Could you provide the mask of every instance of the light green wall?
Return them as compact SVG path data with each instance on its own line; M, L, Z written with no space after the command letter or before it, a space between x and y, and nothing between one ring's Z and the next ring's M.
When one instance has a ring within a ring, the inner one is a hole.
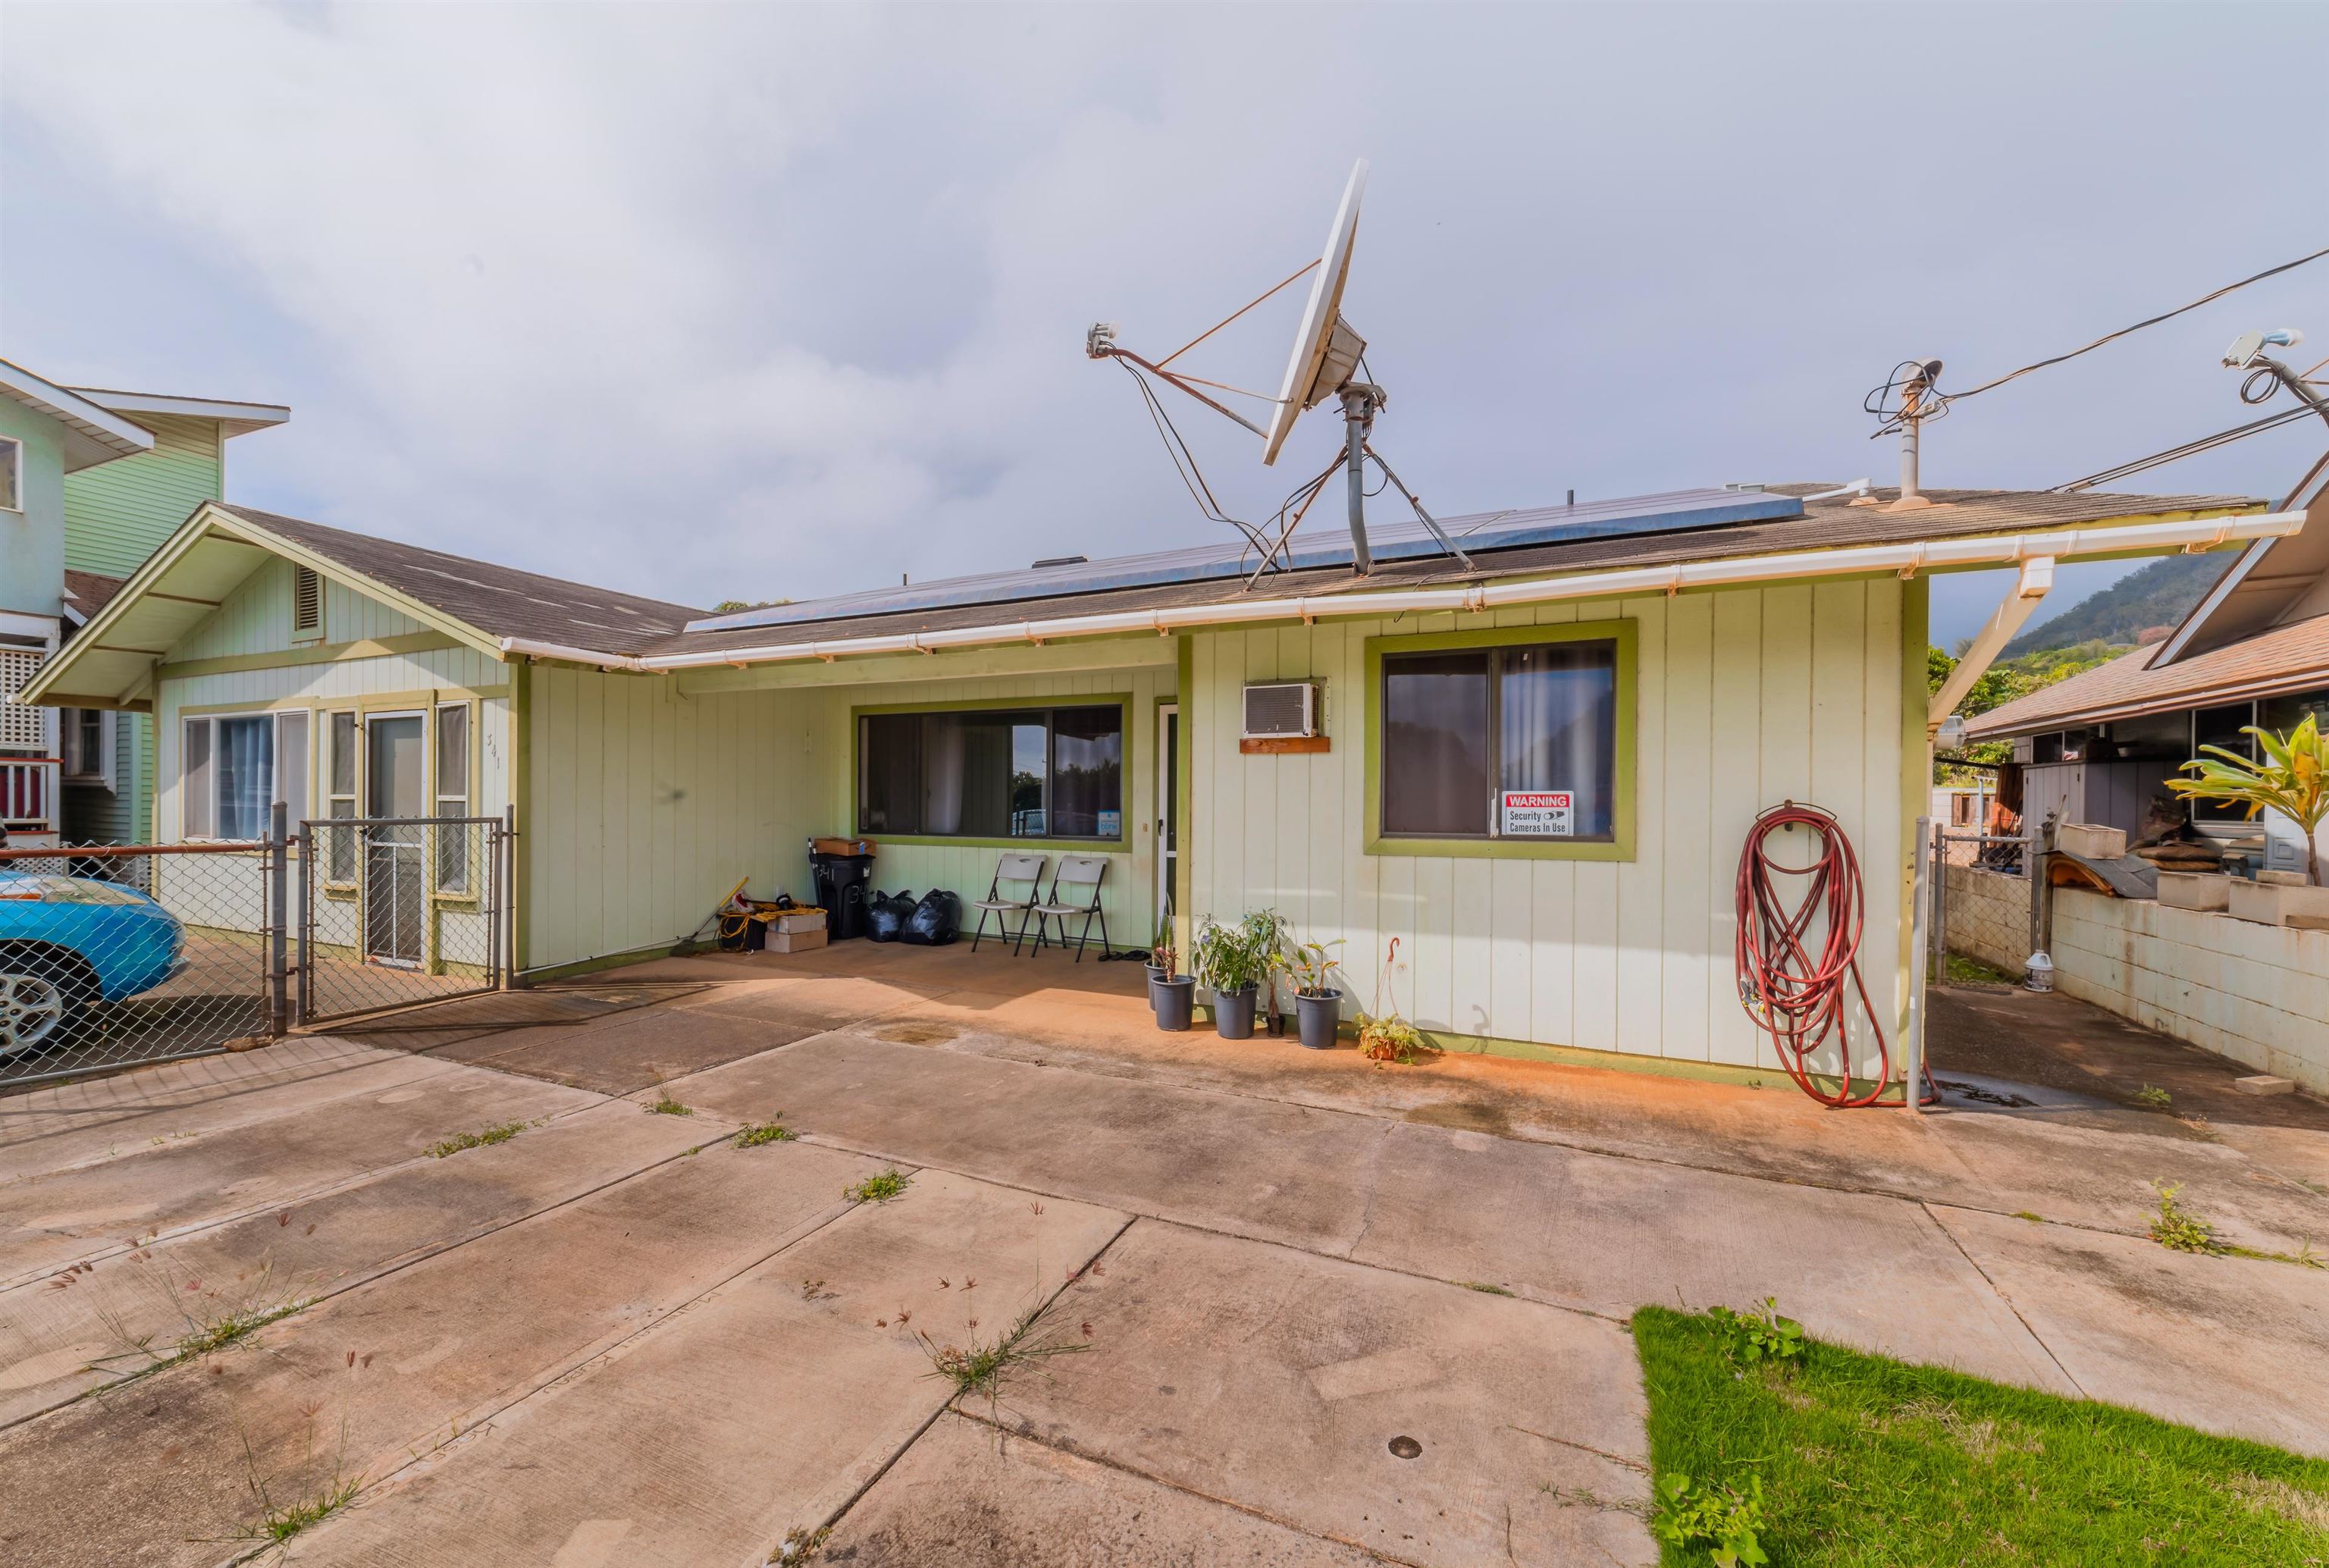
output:
M172 653L172 662L244 656L288 650L295 647L292 632L294 566L290 562L271 556L222 600L219 609L183 639ZM341 644L406 635L430 629L396 609L328 580L325 590L325 621L321 638L307 640Z
M57 424L52 420L9 399L0 401L0 436L23 441L22 512L0 511L0 609L51 617L61 615L62 575L66 562L64 536L64 478Z
M217 421L174 416L139 414L136 422L154 432L156 441L150 451L94 467L66 477L66 564L74 569L125 577L132 573L202 502L223 498L223 449Z
M1756 812L1790 798L1834 810L1861 856L1868 905L1863 965L1880 1006L1890 1001L1904 901L1895 857L1901 840L1902 585L1888 578L1340 623L1193 635L1186 715L1194 817L1182 849L1190 869L1192 914L1231 919L1267 905L1288 917L1299 940L1342 940L1343 984L1354 1007L1391 1005L1457 1049L1466 1036L1768 1068L1770 1046L1739 1006L1734 972L1733 874ZM1616 619L1636 626L1636 833L1629 857L1605 861L1367 853L1363 682L1369 638ZM1306 678L1323 683L1329 753L1251 756L1240 751L1240 690L1247 682ZM1396 936L1400 950L1382 997L1385 948Z

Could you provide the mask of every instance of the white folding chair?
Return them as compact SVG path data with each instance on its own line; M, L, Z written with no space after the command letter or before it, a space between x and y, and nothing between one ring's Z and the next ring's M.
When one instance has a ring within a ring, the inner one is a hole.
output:
M987 897L975 902L980 916L974 935L973 952L976 950L985 921L991 914L996 919L999 935L1012 936L1015 955L1025 932L1028 917L1036 908L1047 857L1039 854L1006 854L1000 856ZM1005 882L1026 884L1023 900L1005 895L1001 885ZM1018 912L1021 917L1015 930L1005 924L1008 912Z
M1059 946L1066 948L1066 920L1080 913L1084 918L1074 951L1080 963L1094 917L1099 921L1103 952L1108 951L1108 938L1099 892L1108 864L1107 857L1098 855L1063 855L1059 862L1049 898L1035 905L1037 950L1046 942L1046 921L1056 917L1060 923ZM1086 902L1070 902L1083 897L1087 889L1089 894Z

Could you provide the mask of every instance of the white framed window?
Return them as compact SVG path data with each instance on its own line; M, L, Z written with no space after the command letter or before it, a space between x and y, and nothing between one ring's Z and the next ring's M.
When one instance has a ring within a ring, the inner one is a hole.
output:
M433 815L442 817L469 817L472 707L467 702L440 704L436 707ZM466 894L471 892L470 828L467 826L438 826L435 888L442 893Z
M24 449L21 440L0 437L0 510L20 512L24 511Z
M269 808L277 794L276 715L261 713L190 716L184 723L184 755L182 771L182 829L184 838L240 841L264 839L269 827Z
M344 710L327 713L325 815L335 819L357 817L360 730L356 713ZM356 833L351 829L328 829L326 877L329 883L353 885L356 874Z
M110 711L92 709L66 709L61 714L61 750L62 777L66 782L115 789L116 715Z
M318 573L305 566L295 566L293 571L292 601L292 628L294 638L302 640L319 638L324 631L324 584Z

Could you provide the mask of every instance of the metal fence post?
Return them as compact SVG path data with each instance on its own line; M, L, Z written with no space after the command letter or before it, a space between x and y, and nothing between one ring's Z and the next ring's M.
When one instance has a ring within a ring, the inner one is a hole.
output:
M495 858L495 938L500 955L499 989L513 989L518 959L515 940L515 907L518 895L514 877L514 805L506 804L501 819L499 853Z
M269 1034L278 1039L287 1034L288 1008L286 960L288 942L288 804L278 799L270 805L268 846L268 931Z
M314 926L312 901L312 890L315 883L317 836L311 823L302 823L302 871L298 891L299 954L297 999L297 1018L304 1026L315 1012L312 987Z

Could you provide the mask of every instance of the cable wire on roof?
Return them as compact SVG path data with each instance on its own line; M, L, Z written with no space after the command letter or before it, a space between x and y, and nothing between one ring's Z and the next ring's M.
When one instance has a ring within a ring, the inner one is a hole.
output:
M2310 407L2299 406L2145 457L2051 488L2056 493L2073 494L2245 439L2301 420L2315 412Z
M1954 400L1977 395L2034 372L2076 358L2133 333L2155 326L2197 308L2249 285L2329 256L2329 248L2324 248L2222 287L2184 305L2112 332L2072 351L2041 360L1966 390L1948 394Z

